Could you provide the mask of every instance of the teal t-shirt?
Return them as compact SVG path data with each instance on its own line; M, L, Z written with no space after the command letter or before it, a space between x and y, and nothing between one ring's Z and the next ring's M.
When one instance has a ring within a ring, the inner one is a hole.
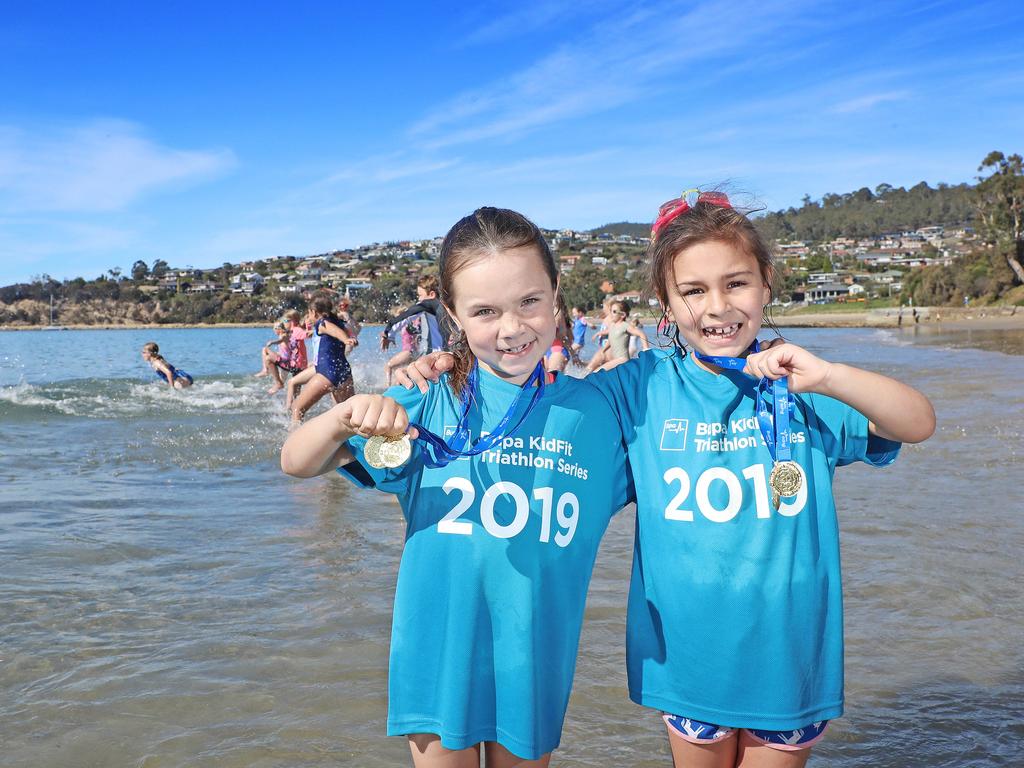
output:
M557 747L571 688L587 589L601 538L613 513L626 503L629 490L621 431L608 403L599 393L576 379L559 376L518 431L493 450L434 469L422 465L422 443L415 442L411 461L396 470L376 470L366 464L361 452L366 440L353 437L348 444L358 461L338 471L397 495L408 523L395 600L389 671L388 734L435 733L447 749L462 749L484 741L497 741L518 757L534 760ZM462 408L444 379L425 394L396 387L385 392L406 407L411 419L447 439L457 423ZM481 370L480 393L469 419L471 441L497 425L521 389Z
M775 509L767 481L773 462L760 434L755 411L755 380L738 372L713 374L679 352L651 351L608 372L586 378L609 398L621 421L636 490L637 528L627 621L627 660L630 695L635 702L675 714L726 726L782 730L841 715L843 700L843 628L838 527L832 491L834 468L857 460L880 466L894 461L900 444L870 436L866 417L834 399L814 394L796 395L792 416L793 456L806 477L801 491Z

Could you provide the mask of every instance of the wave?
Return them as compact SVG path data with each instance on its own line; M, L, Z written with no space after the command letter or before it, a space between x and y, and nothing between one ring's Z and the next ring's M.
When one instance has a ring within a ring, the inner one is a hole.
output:
M279 414L283 423L287 422L283 404L283 391L271 397L266 391L268 386L265 379L258 380L247 377L197 380L193 386L185 390L175 390L157 381L143 383L136 380L100 379L84 379L44 384L20 383L14 386L0 387L0 418L19 420L36 418L41 415L104 419L126 419L141 418L161 420L170 417L186 417L209 413L272 416Z

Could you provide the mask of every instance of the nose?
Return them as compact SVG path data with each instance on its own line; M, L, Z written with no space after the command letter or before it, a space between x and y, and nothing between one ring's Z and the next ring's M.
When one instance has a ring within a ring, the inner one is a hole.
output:
M499 327L499 332L502 338L512 338L516 336L522 328L522 323L520 318L517 314L510 312L506 312L501 315Z
M728 298L724 292L719 290L710 290L707 295L706 310L709 314L716 315L722 314L728 307Z

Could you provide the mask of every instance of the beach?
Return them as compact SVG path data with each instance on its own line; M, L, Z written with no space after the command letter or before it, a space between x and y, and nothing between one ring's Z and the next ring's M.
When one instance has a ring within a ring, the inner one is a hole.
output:
M13 768L92 766L170 767L389 766L409 764L405 741L385 736L388 643L395 578L404 535L404 519L391 497L354 487L336 476L297 481L281 474L277 458L288 427L280 396L266 395L267 380L252 378L267 328L160 328L0 333L0 560L5 564L0 589L0 730L4 735L4 765ZM931 396L939 416L936 435L881 471L858 465L837 470L836 493L842 541L846 638L846 713L832 724L809 764L847 768L920 765L976 768L1015 764L1024 738L1024 653L1019 638L1024 619L1020 474L1024 460L1020 375L1024 366L1024 328L980 324L982 317L907 325L897 327L785 328L786 337L823 355L901 378ZM626 696L624 628L634 517L629 507L616 516L603 540L591 585L576 677L556 766L614 765L652 768L669 764L663 726L657 713L635 706ZM138 356L141 344L151 340L197 383L179 392L160 384ZM380 390L383 360L370 327L351 359L359 391Z

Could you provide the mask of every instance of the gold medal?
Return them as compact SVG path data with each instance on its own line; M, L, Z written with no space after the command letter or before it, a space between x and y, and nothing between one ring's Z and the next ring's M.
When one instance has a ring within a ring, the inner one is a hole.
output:
M769 484L774 494L773 500L778 497L790 497L796 495L802 486L803 480L799 465L792 461L783 461L775 464L769 476Z
M386 468L396 468L402 466L411 457L411 441L407 434L382 437L382 441L379 446L377 454L381 465Z
M381 462L380 455L380 447L385 441L385 436L376 435L367 439L363 449L363 454L367 464L376 469L384 468L385 465Z

